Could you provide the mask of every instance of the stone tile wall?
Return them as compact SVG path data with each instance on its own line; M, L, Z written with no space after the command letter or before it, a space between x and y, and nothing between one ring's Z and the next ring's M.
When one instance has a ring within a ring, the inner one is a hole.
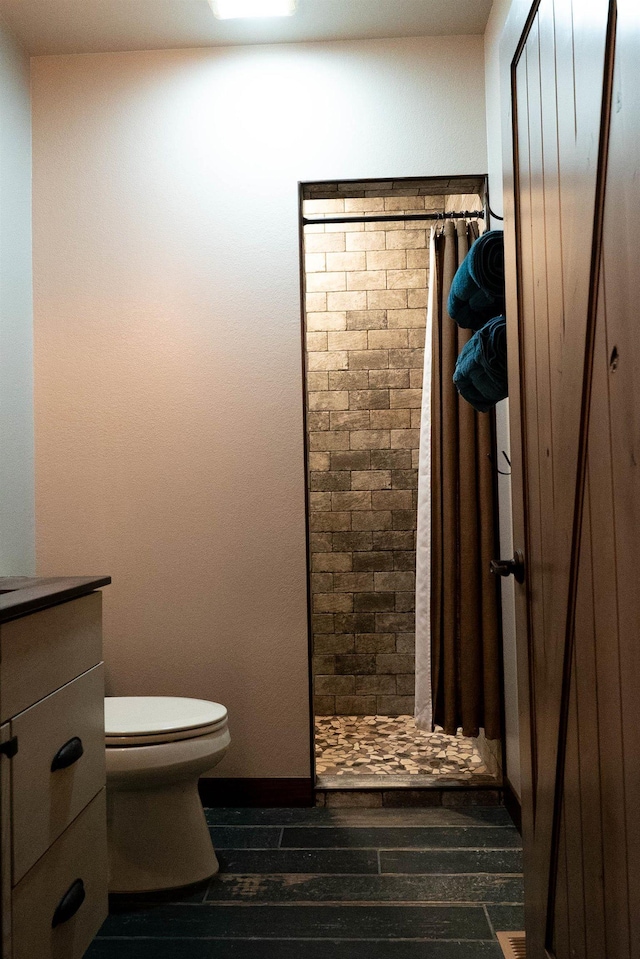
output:
M318 715L349 714L399 715L413 712L415 547L417 471L426 317L429 230L432 220L313 225L305 227L308 433L315 708ZM418 189L388 196L305 200L305 216L408 213L446 209L444 195L420 195Z
M439 177L423 178L407 178L399 180L364 181L322 182L304 184L304 199L335 198L355 198L372 197L377 199L381 197L445 195L445 201L454 201L456 210L482 209L481 197L484 193L486 186L486 175ZM462 194L473 197L473 201L480 202L480 207L470 207L457 204Z

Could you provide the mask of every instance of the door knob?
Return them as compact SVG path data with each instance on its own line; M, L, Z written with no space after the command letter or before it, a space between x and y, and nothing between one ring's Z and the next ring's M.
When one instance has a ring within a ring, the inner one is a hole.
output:
M506 577L513 575L518 583L523 583L525 576L524 554L519 550L514 551L514 558L509 560L490 560L490 572L495 575Z

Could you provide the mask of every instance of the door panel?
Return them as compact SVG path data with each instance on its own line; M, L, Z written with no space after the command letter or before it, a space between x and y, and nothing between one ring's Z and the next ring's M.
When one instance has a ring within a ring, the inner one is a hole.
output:
M522 521L515 534L527 549L526 615L519 623L519 643L527 641L526 672L531 768L525 839L528 954L535 959L596 956L624 959L628 956L628 895L624 895L626 829L609 821L603 809L625 807L621 791L624 767L619 654L616 643L605 642L606 628L615 633L616 579L611 438L607 377L605 297L597 300L608 117L614 4L603 0L543 0L531 10L511 67L513 129L519 390L515 392L522 444ZM603 870L613 877L606 895Z
M552 943L552 950L554 955L569 955L570 944L568 914L569 910L569 901L570 883L567 865L566 848L566 823L564 809L561 814L558 856L556 871L556 877L555 902L557 906L557 912L554 923Z
M513 228L506 222L506 261L514 276L516 296L509 292L510 354L513 412L513 446L522 448L522 464L514 462L515 544L527 546L527 584L520 591L518 631L522 700L526 707L523 754L531 759L524 798L527 955L533 959L640 959L640 752L636 743L640 719L640 580L636 555L640 532L640 343L639 335L640 271L636 249L640 228L640 23L636 0L543 0L537 5L516 0L505 58L509 70L513 140L507 145L505 170L513 191Z
M595 335L589 432L588 466L590 482L590 495L586 505L591 511L592 550L596 647L596 683L602 800L602 831L605 901L606 955L629 957L626 829L624 813L624 734L621 709L620 654L617 624L617 563L615 537L610 437L611 431L608 391L609 363L606 351L606 284L601 281ZM581 637L576 633L575 641L579 644Z
M583 856L584 840L581 818L578 742L577 701L576 684L574 680L570 685L569 707L567 720L564 785L561 826L558 847L558 860L565 872L566 894L565 909L559 899L555 914L556 929L559 925L566 931L567 943L564 948L556 948L556 955L585 956L585 926L584 893L585 882ZM575 677L575 649L572 665L572 677Z
M607 811L608 818L616 819L615 829L621 831L623 818L625 831L630 941L630 955L635 959L640 955L640 784L640 764L637 737L640 726L640 614L638 544L640 537L640 334L638 319L640 272L637 244L640 216L640 21L637 0L619 0L604 229L602 291L606 320L603 366L607 378L609 405L611 480L613 511L612 522L616 563L616 632L619 665L620 707L622 719L622 788L625 805ZM602 624L611 642L612 623Z
M534 316L534 293L532 239L533 231L530 168L527 61L525 56L515 77L516 114L520 121L517 126L516 139L518 165L519 281L519 301L522 316ZM524 492L529 522L526 532L527 560L529 567L540 569L542 565L541 504L540 485L536 481L536 472L531 470ZM522 428L527 447L534 451L539 448L537 407L538 403L537 391L527 392L523 390L521 398ZM532 378L536 375L535 328L532 322L520 326L520 343L522 362L528 362ZM540 714L536 700L536 683L530 682L530 693L532 756L531 776L533 781L534 802L537 771L534 759L538 736L537 719ZM528 609L529 636L544 635L542 620L544 611L543 595L531 593L539 601L530 603ZM539 651L535 644L530 644L529 669L532 678L540 668ZM537 581L529 588L540 590L540 585Z
M581 564L578 579L576 602L576 636L580 638L575 644L573 670L576 691L579 763L579 807L573 806L569 813L572 821L579 819L581 824L583 873L590 878L584 885L584 897L581 911L585 925L585 956L589 959L600 959L605 955L604 940L604 897L603 878L600 766L600 748L598 730L598 710L594 706L594 691L596 687L596 647L591 525L590 509L584 509L581 545ZM585 497L588 502L591 494L588 470L585 482Z

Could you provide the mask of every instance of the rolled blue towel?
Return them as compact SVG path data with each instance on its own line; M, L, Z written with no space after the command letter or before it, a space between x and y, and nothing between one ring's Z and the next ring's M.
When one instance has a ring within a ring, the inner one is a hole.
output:
M503 231L493 230L484 233L473 243L468 253L470 272L477 285L487 294L504 300L505 290L504 261L504 240Z
M506 320L504 316L497 316L490 320L470 338L459 354L453 378L454 383L460 395L479 412L487 412L508 395L506 335Z
M488 320L503 312L505 299L504 284L504 256L503 235L501 231L487 231L474 242L467 255L455 274L449 294L447 308L449 314L461 328L478 331Z

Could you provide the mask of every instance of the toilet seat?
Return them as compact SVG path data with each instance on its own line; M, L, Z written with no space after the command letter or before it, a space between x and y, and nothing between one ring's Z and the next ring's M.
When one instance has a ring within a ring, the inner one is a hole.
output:
M221 704L197 699L174 697L106 697L105 702L105 746L140 746L174 742L208 735L225 727L227 723L227 709Z

